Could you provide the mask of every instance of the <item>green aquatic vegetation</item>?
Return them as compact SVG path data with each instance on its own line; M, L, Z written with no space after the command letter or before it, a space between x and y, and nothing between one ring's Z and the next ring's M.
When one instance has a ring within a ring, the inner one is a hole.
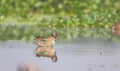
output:
M26 40L31 41L37 36L41 35L45 35L52 31L56 30L59 32L59 36L58 38L59 40L64 39L70 40L75 39L80 37L87 38L96 38L94 39L104 38L112 40L119 40L118 37L117 37L110 31L110 27L117 21L120 20L120 9L119 4L120 6L120 1L118 0L28 0L0 0L0 39L3 40L15 39L16 40Z
M119 14L120 10L119 5L120 4L119 0L89 0L91 1L85 0L59 0L61 1L57 0L28 0L30 1L26 0L19 0L21 1L15 0L17 1L12 0L6 1L8 0L0 0L0 19L1 21L7 18L8 17L14 17L18 19L20 21L31 21L32 17L35 15L52 15L50 14L59 15L67 15L72 16L77 15L82 16L80 15L85 15L89 17L91 15L96 14L93 16L97 16L101 17L99 16L106 17L108 14L108 17L112 17L114 19L119 18Z

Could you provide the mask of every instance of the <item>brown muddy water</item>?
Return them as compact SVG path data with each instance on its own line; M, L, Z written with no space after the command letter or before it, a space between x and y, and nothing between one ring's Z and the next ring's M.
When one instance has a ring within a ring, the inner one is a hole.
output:
M35 57L34 52L33 50L36 48L36 44L28 42L18 41L13 40L9 40L5 42L0 42L0 71L17 71L18 66L22 63L30 62L34 64L38 67L43 71L120 71L120 43L118 42L110 42L107 40L101 39L97 40L89 39L78 39L71 41L57 42L54 46L57 52L58 60L56 63L52 62L50 58L41 57L39 58Z

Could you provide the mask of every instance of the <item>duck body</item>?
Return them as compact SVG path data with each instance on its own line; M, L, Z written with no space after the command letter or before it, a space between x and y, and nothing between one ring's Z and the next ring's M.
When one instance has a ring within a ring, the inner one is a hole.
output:
M116 22L111 28L112 32L117 35L120 36L120 22Z
M57 32L53 32L50 36L40 36L36 37L36 39L35 40L37 45L40 46L52 46L56 43L55 42L57 36Z
M36 42L38 46L51 46L55 44L55 38L51 36L39 36L36 38Z

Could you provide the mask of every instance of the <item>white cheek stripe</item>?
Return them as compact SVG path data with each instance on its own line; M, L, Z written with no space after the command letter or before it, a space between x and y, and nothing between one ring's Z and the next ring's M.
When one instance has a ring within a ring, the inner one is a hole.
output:
M112 27L112 32L115 32L115 27Z

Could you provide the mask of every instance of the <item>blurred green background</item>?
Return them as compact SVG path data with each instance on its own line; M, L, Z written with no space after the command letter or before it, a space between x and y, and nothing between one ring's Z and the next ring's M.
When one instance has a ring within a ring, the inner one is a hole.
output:
M51 33L53 31L58 31L59 35L58 39L61 40L72 40L78 38L87 38L102 39L100 38L111 40L118 40L119 37L114 35L111 31L110 28L114 23L120 19L120 1L118 0L0 0L0 40L18 40L33 41L36 36L41 35L47 35Z

